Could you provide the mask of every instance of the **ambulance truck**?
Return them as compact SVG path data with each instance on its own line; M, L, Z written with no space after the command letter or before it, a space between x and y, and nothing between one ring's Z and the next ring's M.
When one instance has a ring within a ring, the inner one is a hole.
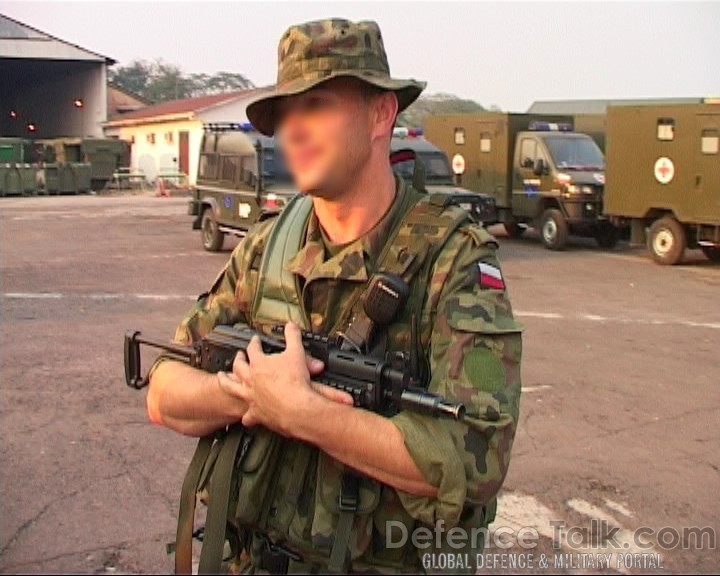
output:
M678 264L682 259L686 248L700 248L712 261L720 261L720 102L709 103L699 104L610 106L607 115L606 154L607 160L604 205L605 214L615 226L629 226L631 243L646 244L654 260L661 264Z

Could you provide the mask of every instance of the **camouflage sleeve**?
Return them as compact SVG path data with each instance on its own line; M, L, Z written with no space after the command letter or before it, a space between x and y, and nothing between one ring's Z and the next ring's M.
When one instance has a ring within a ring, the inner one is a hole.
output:
M200 295L194 305L176 328L174 341L183 344L193 344L210 332L218 325L232 325L242 322L248 322L255 290L258 272L253 262L262 253L262 248L274 220L270 219L256 225L236 247L225 266L218 275L208 291ZM166 357L161 355L150 369L150 375Z
M254 227L235 249L226 265L216 278L209 291L200 295L193 307L177 327L174 339L178 342L187 344L196 342L218 325L233 325L240 322L248 322L254 295L254 291L258 274L254 260L260 256L264 242L274 220L270 219L260 223Z
M405 412L398 414L393 420L403 434L409 452L429 483L439 488L435 499L398 492L401 502L411 516L422 522L433 524L442 518L449 526L457 525L464 507L476 508L488 504L496 495L507 473L511 449L518 421L520 392L521 328L515 321L496 255L496 245L491 237L481 228L467 227L452 236L436 261L424 313L429 314L432 322L429 359L431 374L429 390L465 404L468 415L463 423ZM480 278L483 271L491 273L492 277Z

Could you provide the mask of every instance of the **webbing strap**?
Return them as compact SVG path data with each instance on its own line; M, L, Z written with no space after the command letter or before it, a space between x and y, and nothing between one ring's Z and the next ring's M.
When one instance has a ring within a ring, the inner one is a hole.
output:
M359 488L360 478L355 472L347 471L342 476L341 490L338 501L339 516L333 545L328 565L329 571L347 573L350 566L350 557L349 552L351 535L355 516L359 507Z
M182 486L175 546L175 574L192 574L192 544L196 498L196 491L204 465L210 453L213 442L212 436L207 436L200 439L188 469Z
M298 194L291 199L277 218L270 233L264 250L259 273L259 279L253 304L252 319L257 322L274 322L291 320L304 328L309 330L309 324L301 304L297 278L285 269L285 263L297 253L302 244L312 207L312 198Z
M225 541L230 494L235 463L238 450L245 431L242 427L238 426L232 429L226 437L218 457L213 476L213 485L209 500L206 520L205 531L198 569L198 574L216 574L220 572Z
M340 511L333 545L328 565L329 571L335 573L347 573L349 564L349 555L350 541L355 515L355 511Z

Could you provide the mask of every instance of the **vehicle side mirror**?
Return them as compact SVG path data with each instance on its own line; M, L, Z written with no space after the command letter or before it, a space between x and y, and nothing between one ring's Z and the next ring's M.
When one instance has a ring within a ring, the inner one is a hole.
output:
M533 169L533 172L535 176L542 176L545 172L546 168L546 164L542 158L538 158L535 162Z

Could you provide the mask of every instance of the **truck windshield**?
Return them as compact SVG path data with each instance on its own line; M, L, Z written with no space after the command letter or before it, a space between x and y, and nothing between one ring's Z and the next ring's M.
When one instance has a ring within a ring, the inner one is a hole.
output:
M545 136L544 140L548 148L557 169L572 170L603 170L605 166L603 154L595 142L589 137L579 137Z
M424 165L426 173L426 182L453 184L453 178L451 172L449 163L445 155L439 152L420 152L416 154L422 161ZM414 160L408 160L400 161L393 165L393 169L404 179L411 180L413 176Z
M292 182L292 178L287 169L282 154L278 149L270 148L264 148L262 156L263 158L263 178L278 182Z

